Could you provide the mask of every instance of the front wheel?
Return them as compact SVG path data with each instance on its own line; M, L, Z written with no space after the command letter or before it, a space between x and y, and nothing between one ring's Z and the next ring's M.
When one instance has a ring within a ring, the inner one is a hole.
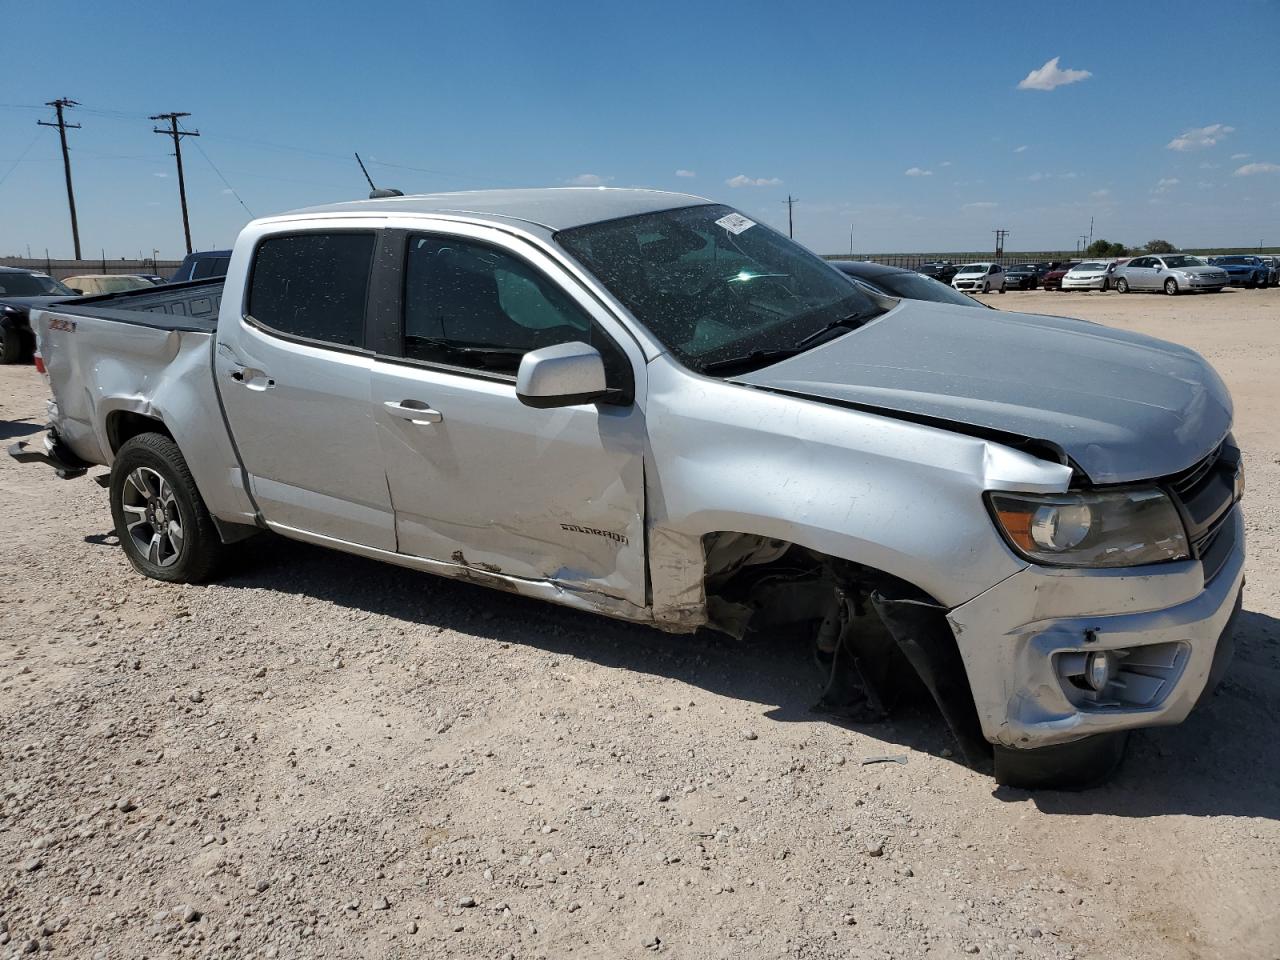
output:
M1002 295L1006 293L1006 283L1002 282L998 292Z
M173 440L160 433L144 433L130 439L119 449L111 469L109 489L112 514L118 539L131 565L146 577L167 582L194 583L205 581L215 572L225 550L212 519L198 491L184 458Z
M1168 278L1164 284L1164 292L1170 296L1175 296L1179 293L1177 282L1172 278Z
M994 749L994 772L997 783L1026 790L1045 789L1076 791L1097 785L1109 778L1119 766L1125 754L1128 731L1093 735L1077 741L1032 749L1018 749L996 745Z
M0 364L15 364L21 361L24 347L21 331L4 324L0 324Z
M984 294L988 294L990 292L990 288L989 284L984 282L980 291Z
M1117 279L1116 288L1117 292L1121 294L1125 294L1129 292L1129 286L1127 280L1123 278Z

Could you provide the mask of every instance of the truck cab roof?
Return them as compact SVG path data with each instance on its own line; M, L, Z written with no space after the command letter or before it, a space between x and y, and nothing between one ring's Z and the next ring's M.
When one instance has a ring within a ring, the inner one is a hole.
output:
M592 187L560 187L450 192L352 201L306 208L282 215L281 219L290 219L302 215L430 215L443 214L493 222L520 221L554 231L610 220L675 208L709 204L710 200L690 194L645 189Z

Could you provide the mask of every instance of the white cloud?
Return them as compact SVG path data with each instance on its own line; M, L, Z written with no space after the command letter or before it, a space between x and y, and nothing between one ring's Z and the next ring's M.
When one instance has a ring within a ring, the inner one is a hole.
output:
M1063 173L1059 175L1062 179L1077 179L1079 176L1078 172L1070 171L1069 172Z
M1014 153L1023 153L1028 149L1028 145L1024 144L1020 145L1013 150Z
M223 188L220 192L224 195L234 195L234 191L229 188Z
M159 178L166 178L169 176L168 173L162 172L153 172L152 176Z
M1090 192L1090 197L1095 200L1103 200L1109 197L1112 192L1108 189L1104 188Z
M1247 159L1253 155L1246 152L1240 153L1232 154L1230 158L1232 160L1240 160Z
M1175 177L1161 178L1157 183L1153 191L1155 193L1163 193L1180 183L1180 179Z
M1017 85L1018 89L1050 91L1060 86L1084 80L1092 76L1091 72L1086 70L1064 69L1059 68L1059 57L1054 57L1048 61L1039 69L1033 70Z
M729 187L734 188L753 186L757 187L781 185L782 180L776 177L766 178L753 178L740 174L725 181Z
M566 184L576 186L600 186L612 180L614 177L604 177L596 174L588 173L583 173L575 176L564 181Z
M962 207L963 210L973 210L990 209L999 205L995 202L985 201L965 203Z
M914 166L904 171L905 176L916 177L933 176L933 172L930 170L921 168L917 166Z
M1037 172L1027 176L1026 179L1032 182L1037 182L1049 178L1051 174Z
M1234 176L1248 176L1260 174L1280 173L1280 164L1265 162L1257 162L1255 163L1245 164L1234 171Z
M947 160L940 163L939 166L944 168L952 166L952 161Z
M683 178L691 178L696 177L696 172L694 171L682 168L675 171L675 176Z
M1216 123L1200 128L1190 128L1172 140L1166 145L1167 149L1183 152L1211 147L1233 132L1235 128L1220 123Z

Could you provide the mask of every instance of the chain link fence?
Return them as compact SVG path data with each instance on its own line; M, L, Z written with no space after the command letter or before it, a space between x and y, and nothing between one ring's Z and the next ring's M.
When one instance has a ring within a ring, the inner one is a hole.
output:
M181 260L125 259L57 259L10 257L0 257L0 266L21 268L48 274L59 280L72 276L105 274L118 275L150 274L169 278L181 264Z

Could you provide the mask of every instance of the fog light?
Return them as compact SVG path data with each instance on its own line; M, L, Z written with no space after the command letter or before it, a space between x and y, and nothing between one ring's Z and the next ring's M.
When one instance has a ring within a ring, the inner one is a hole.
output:
M1116 659L1110 651L1094 651L1087 655L1085 666L1084 678L1089 687L1096 692L1102 692L1114 678L1116 671Z

